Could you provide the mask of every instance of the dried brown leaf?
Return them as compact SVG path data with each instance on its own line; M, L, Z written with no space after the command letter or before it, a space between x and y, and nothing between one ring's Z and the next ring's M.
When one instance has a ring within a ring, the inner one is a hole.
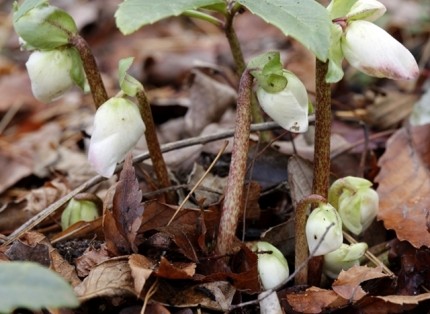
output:
M378 219L383 221L386 228L395 230L398 239L407 241L417 248L424 246L430 247L430 234L427 230L426 221L426 216L430 207L430 174L428 170L430 165L430 145L426 144L430 136L430 125L422 126L399 129L390 139L387 144L387 148L383 156L380 158L379 163L381 170L375 180L379 185L377 190L380 198L380 206L378 215Z
M80 277L86 277L93 268L97 265L109 259L108 252L106 246L102 245L99 250L92 247L88 247L84 253L75 260L75 264L77 272Z
M372 268L365 266L355 266L345 271L341 271L339 275L337 280L333 283L332 288L336 293L345 299L353 302L359 300L364 297L366 293L360 285L362 282L367 281L373 279L386 277L389 276L381 272L381 268Z
M112 212L119 231L128 241L133 252L137 252L137 247L135 240L142 221L142 215L144 211L144 207L141 205L142 195L132 162L132 155L128 154L124 163L124 166L121 172L119 181L117 185L113 200L113 205Z
M83 282L74 288L75 292L82 302L97 297L111 297L135 295L134 283L127 257L120 257L118 258L113 258L102 263L93 268Z
M321 313L323 310L333 306L336 302L336 307L342 304L346 305L348 301L342 298L332 290L327 290L316 287L311 287L305 291L297 293L288 293L286 296L288 302L295 311L302 313Z
M129 257L129 264L131 271L131 276L133 277L134 285L135 290L137 295L141 295L145 284L150 276L153 272L153 270L156 266L154 262L150 261L149 259L142 255L136 254L131 254Z
M159 263L158 269L154 273L159 277L170 279L190 279L194 276L196 267L196 263L190 263L172 262L168 261L165 257L162 257Z

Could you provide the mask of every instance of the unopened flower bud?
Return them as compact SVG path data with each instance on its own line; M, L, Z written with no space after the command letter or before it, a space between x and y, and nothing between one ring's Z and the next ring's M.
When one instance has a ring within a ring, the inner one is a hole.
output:
M292 132L305 132L308 127L308 118L309 102L307 92L304 85L292 72L284 71L283 74L287 80L287 84L285 88L279 92L273 93L266 91L263 87L259 86L256 91L257 97L262 108L269 116L283 128Z
M77 27L72 17L64 11L56 7L49 5L47 1L43 1L37 5L36 1L29 5L27 2L20 6L15 5L13 19L13 23L15 30L22 39L30 46L37 49L54 49L68 44L71 36L77 33Z
M344 226L348 230L354 234L358 235L370 226L377 214L379 206L379 198L377 192L371 188L372 183L366 179L349 176L344 178L336 180L331 186L329 190L328 197L329 202L338 210Z
M365 253L368 247L366 243L362 242L363 243L350 244L352 245L343 244L336 250L326 254L324 256L323 272L329 277L333 279L337 278L337 277L342 270L346 270L356 265L360 265L360 259Z
M145 127L138 108L136 104L127 99L118 97L113 97L100 106L97 111L94 118L94 128L89 147L89 161L98 173L106 177L110 177L115 171L116 164L124 159L127 152L131 150L144 133Z
M419 73L419 69L416 61L412 54L400 43L384 30L371 22L363 20L358 20L348 23L341 44L343 53L345 57L351 65L368 75L378 77L383 77L393 79L401 79L406 80L415 79Z
M343 242L342 225L341 219L335 208L332 205L328 204L322 204L313 210L309 216L306 223L306 236L310 252L315 256L324 255L339 248Z
M43 102L49 102L55 100L61 96L75 84L71 76L71 71L73 66L72 53L71 47L67 49L58 49L46 51L33 51L26 64L27 69L31 82L31 86L33 94L37 99Z
M101 211L101 207L102 201L95 196L91 195L92 197L85 198L77 197L71 199L66 207L63 212L61 218L61 225L63 230L65 230L72 225L80 221L85 221L89 222L99 217L99 211Z
M265 290L272 289L278 287L284 283L289 275L289 267L287 262L285 258L281 252L275 247L271 244L267 242L262 241L258 241L253 245L253 249L256 253L258 257L258 268L260 280L262 285Z

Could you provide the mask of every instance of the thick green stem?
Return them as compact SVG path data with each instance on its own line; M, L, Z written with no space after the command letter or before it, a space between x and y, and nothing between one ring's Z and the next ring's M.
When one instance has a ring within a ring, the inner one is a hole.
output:
M143 89L138 91L136 95L137 101L138 99L139 108L142 118L146 127L145 136L151 160L158 180L161 188L167 188L171 186L170 181L166 165L161 151L160 146L156 132L156 129L148 99L144 90ZM174 200L174 195L170 192L166 194L166 201L172 203Z
M319 195L313 194L300 201L297 205L295 212L295 267L297 270L300 266L302 267L297 273L295 277L295 285L304 285L308 284L308 267L307 260L309 256L309 251L306 236L305 230L307 218L307 211L310 205L315 204L326 203L325 198Z
M316 99L315 132L314 164L313 193L327 198L329 185L330 169L330 146L331 124L331 93L330 84L327 83L325 79L328 68L328 64L316 59ZM309 263L308 284L319 286L322 272L322 267L323 261L322 257L313 257Z
M251 118L250 111L253 78L249 71L245 70L241 77L238 96L234 138L231 161L227 185L226 193L222 210L217 240L216 249L217 254L224 255L229 253L232 248L238 223L239 215L241 211L243 193L246 171L246 166L248 153L250 129Z
M78 52L81 58L86 76L90 87L94 103L97 109L100 106L109 99L105 88L93 54L88 44L84 38L77 34L72 36L69 41L75 48Z

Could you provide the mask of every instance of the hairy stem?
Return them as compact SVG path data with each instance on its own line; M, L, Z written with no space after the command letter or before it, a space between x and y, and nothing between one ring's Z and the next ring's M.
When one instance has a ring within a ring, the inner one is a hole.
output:
M295 285L304 285L308 284L308 267L307 262L309 255L308 243L307 242L305 230L307 218L307 211L310 205L315 204L326 203L326 199L319 195L313 194L301 200L297 205L295 213L295 268L303 267L296 273L295 279Z
M317 194L327 198L329 185L330 169L330 146L331 124L331 95L330 84L326 82L325 78L328 68L328 63L316 59L316 101L315 124L315 137L314 160L313 194ZM322 257L314 257L309 263L308 284L319 286L322 272Z
M231 161L227 185L226 193L222 210L216 246L216 250L217 254L222 255L228 254L232 248L237 227L239 215L241 211L243 193L245 178L247 157L248 153L250 129L251 118L250 111L250 107L252 92L252 86L253 78L247 69L245 70L241 77L238 96L234 138Z
M225 34L227 38L234 61L236 68L236 72L238 76L241 76L246 67L245 63L244 58L240 44L233 26L233 21L236 11L234 10L233 12L227 13L225 26L224 27ZM253 123L260 123L264 122L262 112L255 96L256 95L252 95L251 104L251 114ZM264 142L269 142L272 138L270 131L264 131L260 133L260 139Z
M138 101L139 107L140 112L143 120L146 127L145 136L151 160L158 180L161 188L167 188L171 186L170 181L166 165L161 151L160 146L156 132L156 128L154 123L152 114L149 102L146 94L143 89L137 92L136 97ZM170 192L166 194L166 201L172 203L174 200L174 195Z
M97 109L100 106L109 99L99 71L97 66L96 61L88 44L85 39L78 34L77 34L70 37L69 41L75 48L78 52L82 61L84 69L91 91L94 103Z

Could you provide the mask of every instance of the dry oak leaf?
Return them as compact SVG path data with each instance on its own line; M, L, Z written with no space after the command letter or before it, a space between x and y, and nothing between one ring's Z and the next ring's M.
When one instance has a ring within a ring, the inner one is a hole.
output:
M139 254L130 254L128 262L131 270L131 274L133 278L134 282L134 289L139 296L142 292L145 284L152 273L156 265L155 263L144 256Z
M362 288L360 284L365 281L378 278L386 277L389 276L381 272L382 268L378 267L377 268L373 268L365 266L355 266L345 271L341 271L339 275L337 280L333 283L332 288L338 295L345 299L353 302L359 300L365 296L366 292Z
M316 287L309 287L306 291L298 293L289 293L286 297L289 304L290 304L294 311L301 313L321 313L324 309L335 307L332 305L336 304L336 306L346 305L347 301L342 298L332 290L327 290Z
M379 185L377 189L380 199L380 206L378 214L378 220L383 220L385 228L394 230L399 240L406 240L417 248L424 246L430 247L430 234L427 229L426 220L430 206L430 147L428 143L430 136L430 125L401 128L389 139L385 153L379 160L380 172L375 180Z

